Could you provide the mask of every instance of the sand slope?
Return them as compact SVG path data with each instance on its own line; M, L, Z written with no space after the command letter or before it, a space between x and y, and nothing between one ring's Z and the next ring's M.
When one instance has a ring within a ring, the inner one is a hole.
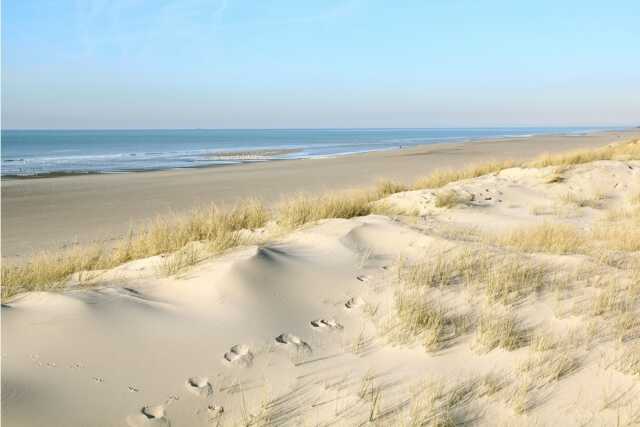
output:
M630 207L630 196L640 192L640 162L607 161L577 166L559 173L562 178L550 179L557 169L514 169L450 185L439 191L426 190L396 194L381 202L418 216L391 218L383 216L326 220L262 246L250 246L201 263L173 277L158 277L162 256L131 262L92 280L102 285L90 290L78 286L63 293L32 293L20 295L2 306L2 425L94 426L301 425L453 425L465 423L485 425L634 425L640 423L640 377L632 362L640 335L640 326L632 320L640 313L637 252L618 252L619 264L610 266L589 253L567 254L527 253L493 243L487 236L527 225L554 222L574 225L586 233L612 210ZM421 262L430 265L464 257L490 256L489 267L513 258L526 265L544 268L543 285L527 292L524 288L497 301L489 301L485 283L469 285L454 271L449 282L419 289L409 295L429 301L425 307L447 307L436 344L428 338L429 328L413 334L398 317L403 267ZM486 313L515 315L523 339L508 349L498 345L492 348L478 330ZM612 284L625 290L625 312L593 313L593 301ZM451 208L435 207L438 192L455 190L461 202ZM621 331L616 326L624 314L632 323ZM578 203L568 193L582 197Z

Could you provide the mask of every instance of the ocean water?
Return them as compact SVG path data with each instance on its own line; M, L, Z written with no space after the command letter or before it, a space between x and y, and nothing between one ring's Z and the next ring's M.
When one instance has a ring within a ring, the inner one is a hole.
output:
M576 135L608 129L600 128L433 128L429 129L314 129L252 130L1 130L1 176L25 176L84 173L111 173L223 165L253 162L337 156L348 154L395 149L424 144L494 138L526 138L534 135L555 133Z

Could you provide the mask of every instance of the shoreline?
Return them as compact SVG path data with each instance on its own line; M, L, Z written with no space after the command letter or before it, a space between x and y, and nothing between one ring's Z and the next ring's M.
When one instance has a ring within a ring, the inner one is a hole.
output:
M260 162L267 162L287 160L299 160L330 159L342 157L363 155L371 153L424 148L435 145L457 143L473 143L487 141L497 141L524 140L539 137L581 137L610 132L622 132L631 130L635 128L620 128L618 129L595 129L571 132L534 133L519 135L513 135L466 137L461 136L437 138L432 142L428 142L413 144L404 144L400 143L396 146L378 148L374 146L357 151L351 151L328 154L309 154L298 157L286 157L292 154L303 153L312 147L289 148L285 146L280 147L252 148L233 150L208 151L200 155L203 163L184 166L161 166L145 168L135 167L117 169L91 170L53 170L44 172L24 173L11 173L0 175L3 180L16 180L54 178L73 176L121 174L211 168L225 166L235 166ZM142 153L124 153L135 157ZM3 160L3 162L14 162L19 160Z
M2 179L2 258L18 258L43 250L115 239L125 234L131 227L160 215L172 212L180 213L211 202L223 206L254 196L272 205L285 196L301 192L318 192L369 186L383 177L407 183L436 169L457 168L470 164L503 159L523 160L544 153L594 147L617 141L640 136L640 129L628 129L575 136L540 135L527 138L495 139L467 142L450 142L318 159L306 159L302 162L288 160L245 163L232 167L209 167L134 173L88 174L50 178L22 179Z

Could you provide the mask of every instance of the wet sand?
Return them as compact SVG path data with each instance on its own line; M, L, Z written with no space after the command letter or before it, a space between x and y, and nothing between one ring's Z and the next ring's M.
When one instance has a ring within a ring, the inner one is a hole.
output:
M160 214L185 211L197 206L210 203L226 205L247 197L257 197L268 203L272 203L289 194L300 192L314 192L370 185L380 178L389 178L409 182L438 168L457 168L470 164L496 159L528 159L544 152L555 152L581 148L592 148L623 139L640 136L640 129L579 136L542 136L522 139L478 141L427 145L392 151L346 156L328 159L294 160L204 168L140 173L71 176L34 179L2 179L2 257L19 257L37 251L82 243L118 238L127 232L131 226Z

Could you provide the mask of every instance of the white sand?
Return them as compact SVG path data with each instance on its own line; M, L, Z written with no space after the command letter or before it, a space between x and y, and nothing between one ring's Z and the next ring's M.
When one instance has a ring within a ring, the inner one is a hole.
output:
M401 425L420 415L427 423L445 420L485 425L631 425L639 420L640 379L615 368L620 344L612 339L596 339L571 348L578 367L560 379L529 390L530 408L523 414L517 413L515 399L525 382L517 367L534 353L527 345L515 350L479 351L473 330L461 335L438 351L428 352L420 343L394 344L384 332L393 321L398 262L401 257L411 262L465 248L484 250L482 241L465 241L460 226L488 232L551 220L589 227L609 209L626 206L629 194L640 191L640 162L605 162L578 166L564 173L563 182L545 184L553 169L527 170L515 169L446 186L475 199L467 205L448 209L434 207L434 190L395 194L386 201L406 210L418 210L421 216L413 223L380 216L322 221L264 246L243 248L201 263L176 276L160 278L157 272L162 256L133 262L92 279L102 285L94 289L79 288L62 293L32 293L19 296L2 307L2 424L8 426L135 426L262 425ZM585 332L593 318L579 309L592 290L582 289L559 297L553 292L531 295L513 306L525 326L564 337ZM470 313L487 304L480 293L460 286L431 290L433 298L461 313ZM433 384L440 383L445 392L489 374L503 378L495 393L482 393L483 382L473 383L473 394L460 391L445 409ZM525 255L534 263L542 262L560 274L575 266L594 263L583 255ZM568 192L603 195L600 207L567 207L557 198ZM600 266L600 274L609 274L608 266ZM504 309L497 303L491 310Z

